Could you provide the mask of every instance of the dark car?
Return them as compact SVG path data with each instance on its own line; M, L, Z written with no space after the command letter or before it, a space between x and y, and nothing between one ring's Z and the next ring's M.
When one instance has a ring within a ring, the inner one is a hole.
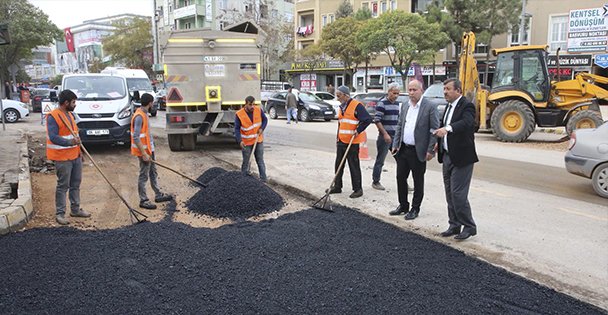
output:
M331 105L325 102L310 92L300 92L296 94L298 97L298 119L302 121L310 121L314 119L324 119L325 121L329 121L334 117L335 112ZM271 119L275 119L281 116L286 117L286 99L287 91L283 91L274 94L267 100L265 109Z
M156 94L154 102L154 106L159 110L166 110L166 93L165 89L160 89Z
M445 99L443 91L443 82L438 82L431 85L425 90L422 97L428 100L437 107L438 111L439 118L441 119L443 116L448 102Z
M361 102L364 104L367 110L370 115L375 115L377 104L383 99L387 97L387 93L381 92L374 92L370 93L367 93ZM401 104L401 107L409 101L409 97L407 93L400 93L397 98L396 102Z
M38 88L32 90L32 94L30 98L31 99L32 111L35 112L41 112L42 110L42 101L46 101L50 102L50 92L55 90L50 89Z

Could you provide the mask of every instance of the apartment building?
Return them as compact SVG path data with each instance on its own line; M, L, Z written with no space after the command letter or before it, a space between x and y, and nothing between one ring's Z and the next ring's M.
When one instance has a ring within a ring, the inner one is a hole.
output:
M583 71L608 76L608 71L595 63L608 62L607 49L608 19L604 15L603 2L596 0L582 0L574 2L567 0L527 0L525 14L529 26L520 43L518 33L510 32L493 37L492 48L480 42L476 47L475 57L478 61L481 82L490 85L493 78L495 58L490 55L490 61L486 63L486 54L490 49L530 44L537 45L547 44L549 48L549 71L557 75L556 58L557 47L560 47L560 72L562 80L572 78L577 73ZM297 0L295 11L295 49L300 50L311 44L319 42L323 27L335 21L335 13L343 0ZM315 70L312 74L306 70L306 63L295 61L287 72L291 74L294 85L300 86L301 75L307 88L314 86L322 91L329 82L337 86L345 82L342 73L342 65L339 61L328 59L323 68ZM353 75L353 85L357 91L363 91L367 88L385 90L387 85L393 82L401 83L401 79L391 66L387 57L382 55L373 61L366 78L363 70L356 71ZM435 63L422 65L423 77L427 85L434 81L456 76L456 65L457 55L453 44L437 53ZM355 12L362 7L369 7L373 18L391 10L403 10L409 12L423 12L431 1L399 0L350 0ZM571 22L573 27L572 31L568 28ZM488 77L484 76L488 66Z

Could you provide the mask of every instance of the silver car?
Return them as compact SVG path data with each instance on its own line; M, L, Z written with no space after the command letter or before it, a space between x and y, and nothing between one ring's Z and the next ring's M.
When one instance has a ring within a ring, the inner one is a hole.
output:
M592 185L597 194L602 197L608 198L608 123L605 123L595 129L579 129L572 133L571 137L569 150L565 156L565 165L568 172L581 176L592 179Z

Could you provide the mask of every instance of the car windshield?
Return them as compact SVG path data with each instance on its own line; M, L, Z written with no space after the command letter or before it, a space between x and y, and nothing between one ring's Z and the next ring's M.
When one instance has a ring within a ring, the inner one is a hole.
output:
M334 96L329 93L317 93L316 96L323 100L333 100L334 98Z
M385 93L368 93L365 97L365 99L370 100L376 99L380 99L384 97L385 95Z
M51 90L47 89L35 89L32 94L32 96L41 96L45 98L48 98Z
M126 96L126 92L124 84L124 78L115 76L88 76L84 75L82 76L77 76L65 78L63 88L73 91L77 96L79 100L112 100L124 98Z
M399 95L397 98L397 102L400 103L407 103L409 100L409 96L405 95Z
M136 90L152 91L153 89L151 85L150 80L146 78L127 78L127 84L129 91L138 91Z
M299 98L303 101L309 101L313 102L320 101L321 99L313 94L311 93L302 92L299 94Z
M439 83L440 84L434 84L428 87L426 91L424 92L423 96L425 97L440 98L444 98L443 88L443 84Z

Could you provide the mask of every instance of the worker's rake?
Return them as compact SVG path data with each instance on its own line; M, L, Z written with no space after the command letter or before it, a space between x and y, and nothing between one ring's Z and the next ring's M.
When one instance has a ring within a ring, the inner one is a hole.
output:
M105 180L110 186L113 190L118 196L128 209L129 211L131 223L140 224L138 223L146 222L148 217L144 214L130 206L126 200L109 180L95 161L91 156L82 143L79 144L82 150L93 164ZM74 138L79 137L75 133L72 128L64 119L60 114L59 116L63 123L68 129Z
M333 188L336 180L341 170L344 166L345 162L350 150L352 144L355 137L355 135L353 135L350 140L345 153L338 168L332 181L329 187L326 191L325 195L315 202L312 207L317 209L332 212L334 212L331 204L330 195L331 191Z

